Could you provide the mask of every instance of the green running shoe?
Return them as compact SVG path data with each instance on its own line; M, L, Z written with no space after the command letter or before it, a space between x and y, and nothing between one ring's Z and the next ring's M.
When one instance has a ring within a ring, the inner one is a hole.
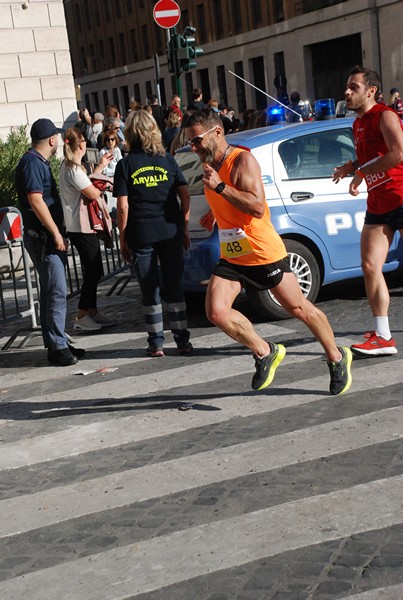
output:
M352 382L351 368L353 356L351 350L346 347L338 347L342 355L342 359L338 362L329 362L328 365L330 373L330 392L334 395L340 395L347 391L350 387Z
M252 388L255 390L260 390L269 386L273 380L276 369L284 358L286 354L286 348L282 345L269 342L270 349L271 351L269 355L262 358L255 356L255 363L256 371L252 381Z

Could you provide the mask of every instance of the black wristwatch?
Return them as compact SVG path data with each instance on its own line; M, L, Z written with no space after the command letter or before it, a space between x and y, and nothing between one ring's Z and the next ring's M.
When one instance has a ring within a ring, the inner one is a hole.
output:
M218 184L214 191L219 194L221 194L225 188L226 186L227 185L223 182L219 183L221 184Z

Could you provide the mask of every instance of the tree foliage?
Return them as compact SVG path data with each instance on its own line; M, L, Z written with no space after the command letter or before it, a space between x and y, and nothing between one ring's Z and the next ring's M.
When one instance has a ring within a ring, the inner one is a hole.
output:
M26 124L20 126L11 128L10 132L5 140L0 138L0 207L4 207L13 206L18 208L18 199L15 184L15 173L17 165L20 159L30 146ZM53 155L50 160L51 169L57 183L59 179L60 159Z

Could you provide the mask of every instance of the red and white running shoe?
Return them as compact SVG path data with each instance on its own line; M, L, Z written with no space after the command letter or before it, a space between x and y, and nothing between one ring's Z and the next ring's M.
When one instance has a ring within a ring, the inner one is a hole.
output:
M368 332L364 335L365 341L361 344L354 344L350 347L352 352L357 355L363 355L376 356L397 354L398 351L396 347L396 342L392 337L390 340L386 340L378 335L375 331Z

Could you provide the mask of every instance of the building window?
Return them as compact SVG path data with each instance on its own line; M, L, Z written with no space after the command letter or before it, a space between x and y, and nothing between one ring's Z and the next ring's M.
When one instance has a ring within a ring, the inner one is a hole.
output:
M113 100L113 104L118 107L120 113L119 101L118 92L117 88L113 88L112 90Z
M186 89L187 101L186 106L191 102L193 98L193 93L192 95L193 89L193 80L192 73L186 73L185 76L185 85Z
M129 31L130 45L130 62L137 62L139 58L138 56L137 47L137 43L135 31L136 30L132 29Z
M119 33L119 44L120 52L121 64L124 65L127 63L127 59L125 42L124 35L123 33Z
M103 96L104 110L108 105L109 103L108 92L107 90L103 90Z
M120 0L114 0L114 2L115 14L117 18L121 18L122 16L121 8L121 4Z
M114 39L113 38L109 38L108 40L109 48L109 64L113 69L116 65L116 57L115 50Z
M214 15L215 29L217 37L219 38L223 37L224 33L224 25L222 8L222 4L221 0L214 0Z
M133 12L133 4L132 0L126 0L126 9L128 14L132 14Z
M105 18L107 22L110 22L111 20L110 1L111 0L104 0L104 4Z
M199 40L200 43L206 43L207 41L207 33L205 15L204 4L200 4L196 6L197 26L198 26Z
M233 26L233 33L236 34L242 32L242 18L241 11L239 10L233 10L232 12Z
M90 44L89 46L90 64L89 63L90 68L90 72L96 72L97 68L97 63L95 55L95 51L94 44Z
M140 102L141 98L140 89L140 87L138 83L135 83L134 86L134 100L138 102Z
M283 0L274 0L273 3L274 22L279 22L284 20L284 13Z
M150 48L147 25L142 25L141 30L141 34L143 49L144 51L143 58L150 58L151 54L150 53Z
M90 98L89 94L85 94L85 107L89 110L87 111L91 111L91 107Z
M82 74L85 76L87 73L86 54L85 48L83 47L81 47L79 57L80 55L80 59L82 70Z
M247 106L246 105L246 95L245 86L244 82L237 78L236 79L236 90L238 109L242 114L246 110ZM234 72L241 77L244 78L244 73L242 60L234 64Z
M90 14L88 1L84 3L84 8L85 20L86 28L91 28L91 16Z
M100 60L100 66L101 70L105 69L107 65L106 64L105 55L104 42L103 40L99 40L97 46L98 44L98 53Z
M147 99L149 99L153 93L151 81L146 81L146 95Z
M222 65L217 67L217 77L219 92L219 102L223 102L224 104L228 104L227 89L226 85L225 70L225 66Z
M189 16L188 11L189 10L185 9L181 11L181 23L183 27L184 28L189 25Z
M78 32L82 32L82 26L80 4L75 4L74 8L75 12L75 20Z
M128 86L123 86L119 89L121 89L121 94L123 97L123 101L124 105L123 109L125 114L128 112L130 103L129 96Z
M99 111L99 101L98 92L93 92L92 95L94 110L95 111Z
M251 4L252 14L252 20L253 28L257 28L262 26L262 18L261 1L259 0L252 0L252 6Z
M99 8L95 8L95 20L96 26L100 27L101 23L100 15L100 11L97 9Z

